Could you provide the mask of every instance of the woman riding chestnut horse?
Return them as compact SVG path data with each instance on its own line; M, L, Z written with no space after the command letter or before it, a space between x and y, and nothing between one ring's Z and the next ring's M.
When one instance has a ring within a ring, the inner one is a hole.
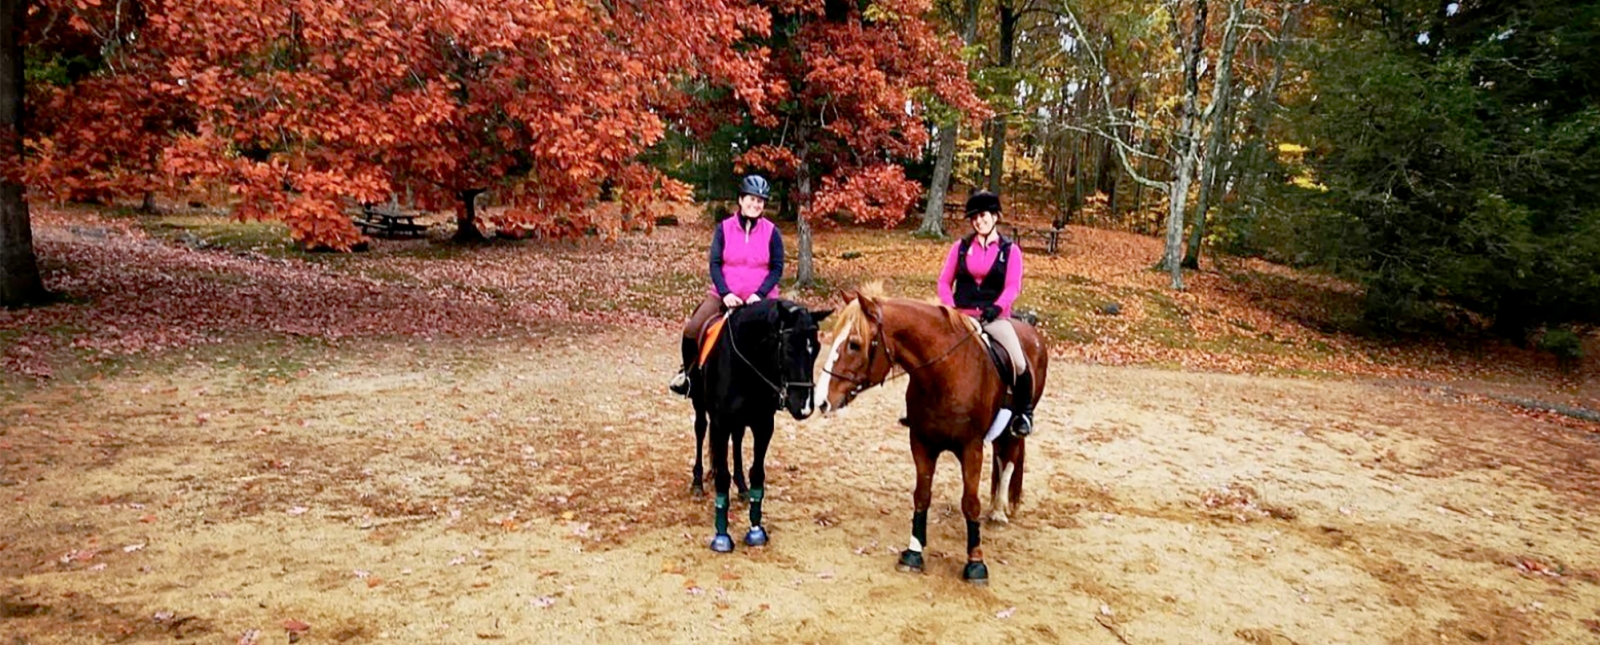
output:
M1015 244L994 232L1000 201L991 193L978 193L968 200L967 211L975 233L955 244L939 285L943 306L858 292L848 296L817 388L827 397L818 408L826 414L848 405L863 390L884 383L898 367L909 380L905 397L911 451L917 473L910 543L897 564L902 571L922 572L934 473L940 453L952 452L961 464L963 487L961 507L966 520L968 559L962 575L973 584L986 584L988 575L981 548L978 484L986 441L994 441L991 519L1000 523L1021 499L1026 435L1031 432L1033 404L1045 387L1049 358L1043 339L1030 325L1005 317L1020 290L1021 254ZM1005 348L1011 359L1011 374L1000 374L970 314L976 312L989 339Z

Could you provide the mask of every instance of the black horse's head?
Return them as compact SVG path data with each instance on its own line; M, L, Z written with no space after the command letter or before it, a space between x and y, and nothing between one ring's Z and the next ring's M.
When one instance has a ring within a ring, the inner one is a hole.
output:
M743 350L755 371L777 395L778 405L786 409L797 421L809 417L815 408L813 370L821 348L818 340L819 324L832 310L813 311L800 304L784 300L765 300L741 309L739 328L758 326L765 329L764 342ZM744 332L740 332L739 345L745 345Z

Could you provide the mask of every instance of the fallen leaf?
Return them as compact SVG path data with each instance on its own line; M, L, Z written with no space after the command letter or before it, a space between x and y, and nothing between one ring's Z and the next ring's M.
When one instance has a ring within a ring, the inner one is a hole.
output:
M291 516L298 516L303 514L309 511L308 507L299 506L295 506L287 509L286 513Z
M530 601L531 605L538 608L548 608L554 605L556 601L552 596L538 596Z
M303 633L307 632L311 629L311 625L297 619L285 619L282 624L284 629L291 633Z
M136 543L127 545L122 548L125 553L129 553L137 551L144 549L146 545L143 543Z
M237 641L236 645L259 645L261 633L259 629L249 629L242 633Z
M1016 613L1017 608L1013 606L997 612L996 617L1003 620L1011 618Z

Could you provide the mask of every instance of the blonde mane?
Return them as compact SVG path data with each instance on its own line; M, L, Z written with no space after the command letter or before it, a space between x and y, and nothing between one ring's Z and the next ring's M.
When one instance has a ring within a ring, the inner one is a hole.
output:
M831 332L835 334L847 330L864 340L873 337L870 322L864 314L861 304L861 298L870 299L882 306L889 305L915 306L920 305L936 307L944 313L945 320L952 330L958 330L976 334L978 330L969 323L969 318L958 311L935 302L926 302L910 299L890 298L885 295L882 281L872 281L859 287L856 293L858 297L852 299L832 317L836 321Z

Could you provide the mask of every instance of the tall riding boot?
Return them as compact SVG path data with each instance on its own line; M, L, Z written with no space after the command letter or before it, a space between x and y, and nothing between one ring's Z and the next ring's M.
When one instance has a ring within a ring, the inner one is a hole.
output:
M681 351L682 361L680 369L673 378L668 388L675 393L687 397L690 393L690 384L688 376L688 372L694 364L698 348L696 338L684 337L681 343Z
M1019 437L1025 437L1032 433L1034 400L1033 391L1033 378L1030 369L1017 376L1013 389L1011 409L1013 413L1013 418L1010 429L1012 434Z

